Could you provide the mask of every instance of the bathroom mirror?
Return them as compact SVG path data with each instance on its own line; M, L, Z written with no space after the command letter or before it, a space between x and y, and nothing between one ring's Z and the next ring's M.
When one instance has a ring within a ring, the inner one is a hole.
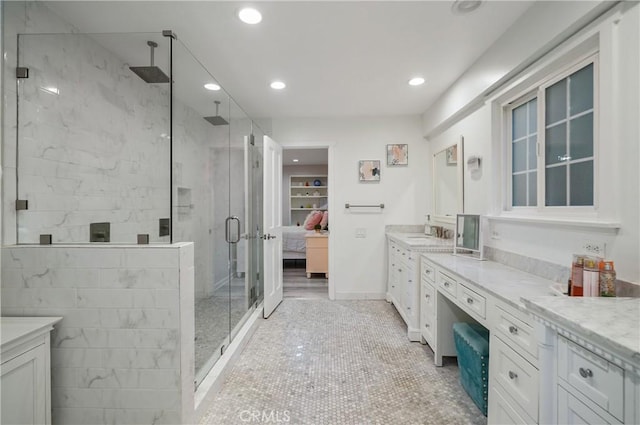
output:
M459 142L448 147L434 154L433 161L433 220L441 222L455 224L456 218L456 214L464 212L463 197L463 138L461 137Z

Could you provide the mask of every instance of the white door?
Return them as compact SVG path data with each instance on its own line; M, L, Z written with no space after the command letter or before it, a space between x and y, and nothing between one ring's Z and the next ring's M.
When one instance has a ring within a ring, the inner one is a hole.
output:
M264 158L263 162L264 168L264 214L263 218L264 227L264 318L268 318L283 299L282 237L282 147L266 135L264 138Z

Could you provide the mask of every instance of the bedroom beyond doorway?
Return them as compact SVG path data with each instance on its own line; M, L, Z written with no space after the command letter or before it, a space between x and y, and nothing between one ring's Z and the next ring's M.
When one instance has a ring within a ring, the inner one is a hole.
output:
M286 296L306 297L315 296L328 297L328 247L329 223L329 186L328 147L317 148L283 147L283 189L282 200L284 291Z

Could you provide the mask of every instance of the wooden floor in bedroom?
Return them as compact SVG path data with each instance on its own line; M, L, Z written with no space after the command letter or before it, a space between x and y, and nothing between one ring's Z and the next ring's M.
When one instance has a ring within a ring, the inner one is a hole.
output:
M324 274L312 274L311 278L307 279L305 269L303 268L284 268L283 273L283 281L284 297L295 298L328 298L328 280Z

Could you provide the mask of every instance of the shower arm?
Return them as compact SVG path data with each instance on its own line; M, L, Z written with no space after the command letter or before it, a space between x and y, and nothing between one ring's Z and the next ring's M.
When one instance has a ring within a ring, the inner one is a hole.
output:
M150 66L154 67L154 50L158 45L158 44L152 41L148 41L147 43L150 48Z

